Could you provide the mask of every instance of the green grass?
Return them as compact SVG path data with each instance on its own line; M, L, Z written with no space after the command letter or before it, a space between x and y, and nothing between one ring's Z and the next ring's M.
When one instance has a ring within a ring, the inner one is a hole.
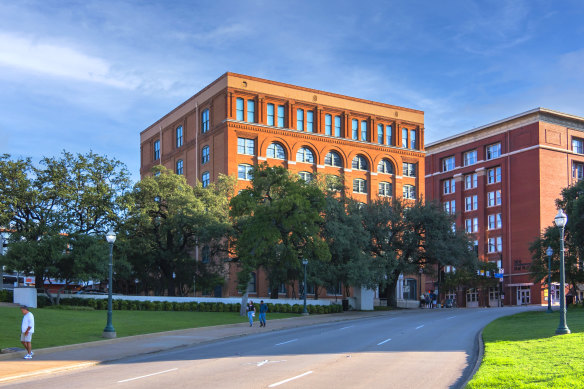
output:
M33 345L35 349L94 341L103 340L101 336L107 320L107 312L100 310L91 311L81 310L45 309L31 309L35 317L35 332L33 336ZM122 337L143 334L182 329L247 322L247 317L241 317L238 313L230 312L135 311L113 311L113 324L118 337ZM13 347L22 347L20 340L20 331L22 316L20 309L9 307L0 307L0 348ZM286 318L299 316L291 313L268 313L267 320Z
M499 319L488 325L482 334L485 344L485 356L477 373L467 386L468 389L481 388L584 388L584 308L568 309L567 322L572 334L555 336L555 331L559 323L559 313L527 312Z

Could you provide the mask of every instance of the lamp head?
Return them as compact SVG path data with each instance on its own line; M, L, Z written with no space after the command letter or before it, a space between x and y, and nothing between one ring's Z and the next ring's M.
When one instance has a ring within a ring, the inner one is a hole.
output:
M567 222L567 216L563 211L562 209L559 209L558 213L555 217L554 220L557 227L561 228L565 227L565 226Z
M548 246L548 248L546 250L546 254L549 258L550 257L553 255L553 250L552 248Z
M116 235L111 226L107 234L106 235L106 241L111 244L113 244L114 243L116 239Z

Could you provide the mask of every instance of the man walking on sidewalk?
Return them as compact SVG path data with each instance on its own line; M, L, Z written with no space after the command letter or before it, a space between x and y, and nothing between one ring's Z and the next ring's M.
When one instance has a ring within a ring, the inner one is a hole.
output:
M260 327L265 327L266 325L266 311L267 313L268 309L267 303L266 305L263 300L261 300L259 310L259 315Z
M25 348L27 353L23 359L31 359L34 354L32 350L31 342L34 331L34 318L33 314L29 311L27 306L23 305L20 307L23 317L21 328L21 342Z

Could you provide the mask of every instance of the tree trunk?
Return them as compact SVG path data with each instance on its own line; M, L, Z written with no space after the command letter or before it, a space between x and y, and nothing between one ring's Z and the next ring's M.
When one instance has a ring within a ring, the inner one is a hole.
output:
M247 312L246 313L246 308L248 300L248 292L246 291L242 296L242 298L240 310L240 316L246 316Z

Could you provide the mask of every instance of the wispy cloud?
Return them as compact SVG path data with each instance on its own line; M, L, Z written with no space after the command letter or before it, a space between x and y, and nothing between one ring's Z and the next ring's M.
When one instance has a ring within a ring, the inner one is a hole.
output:
M22 72L31 72L48 76L102 84L118 88L133 89L139 84L133 77L124 77L115 74L110 63L103 59L88 55L71 47L38 39L0 32L0 66L10 67Z

